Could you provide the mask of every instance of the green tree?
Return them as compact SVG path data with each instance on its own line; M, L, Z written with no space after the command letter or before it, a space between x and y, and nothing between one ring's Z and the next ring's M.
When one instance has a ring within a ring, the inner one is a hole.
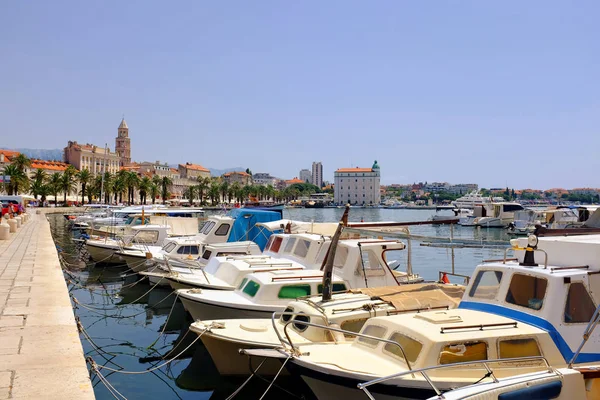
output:
M21 153L20 153L15 157L14 157L12 161L12 165L13 165L22 172L26 172L27 168L31 167L31 161L28 157Z
M85 202L86 190L92 178L92 176L90 172L87 168L83 169L77 173L77 178L79 182L81 185L81 194L82 198L81 203L85 205Z
M63 201L64 205L68 204L67 203L67 195L74 191L76 188L76 178L77 170L71 165L69 165L62 175L61 180L61 184L60 188L64 194Z
M149 192L152 198L152 204L155 204L156 199L160 194L160 186L153 182L152 181Z
M200 204L203 205L204 203L204 194L207 192L211 182L211 178L209 177L198 177L197 179L198 185L196 186L198 191L198 195L200 200Z
M224 203L228 197L229 191L229 186L228 182L224 181L223 181L220 186L221 196L223 200ZM230 199L228 199L227 202L230 202Z
M212 205L216 205L218 203L218 199L220 195L220 186L218 182L219 181L213 181L210 186L208 190L208 196L210 197Z
M134 204L135 200L135 190L139 187L140 183L140 179L137 173L133 171L129 171L125 176L125 183L127 188L128 194L128 200L129 204Z
M31 192L37 201L38 196L41 196L48 177L46 171L40 168L35 171L31 180L31 184L30 188Z
M140 181L139 186L140 202L145 205L147 201L147 196L149 191L150 191L152 184L153 184L151 180L148 176L144 176Z
M164 205L169 195L169 187L173 184L172 180L168 176L164 176L161 180L161 186L160 184L161 190L161 195L163 203Z
M57 205L57 196L58 194L61 190L63 182L63 179L61 174L57 172L55 172L55 173L51 175L48 184L50 194L54 195L55 205Z
M21 170L14 164L11 164L4 167L3 175L9 177L9 183L6 185L6 189L9 195L18 195L21 189L26 190L29 185L29 180L25 172Z

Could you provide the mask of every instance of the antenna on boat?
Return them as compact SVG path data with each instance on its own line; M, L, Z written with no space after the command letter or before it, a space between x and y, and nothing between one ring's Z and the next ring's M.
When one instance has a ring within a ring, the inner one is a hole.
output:
M332 277L333 265L337 248L337 245L343 229L347 224L350 205L347 203L342 217L332 238L328 253L324 262L323 275L323 281L322 302L331 301L332 289Z

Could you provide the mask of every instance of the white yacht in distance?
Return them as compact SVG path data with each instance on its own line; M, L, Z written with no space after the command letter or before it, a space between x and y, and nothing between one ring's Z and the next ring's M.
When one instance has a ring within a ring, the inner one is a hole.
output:
M504 201L504 199L500 197L488 197L482 196L478 189L465 195L457 199L451 203L454 206L459 209L473 209L477 205L482 204L499 201Z

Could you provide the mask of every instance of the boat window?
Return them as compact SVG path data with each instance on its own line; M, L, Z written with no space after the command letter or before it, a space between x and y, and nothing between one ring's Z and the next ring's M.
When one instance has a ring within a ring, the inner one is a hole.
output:
M306 257L311 242L308 240L304 240L300 239L302 240L298 240L298 244L297 244L295 249L294 250L294 255L295 255L302 258Z
M291 253L292 250L296 242L296 238L290 238L286 244L284 249L284 253Z
M210 257L212 253L210 250L205 250L202 256L203 259L208 260Z
M214 221L208 221L204 226L202 229L201 233L206 235L207 234L208 234L213 227L214 227L215 223Z
M157 231L138 231L134 238L134 241L138 243L154 243L158 240L159 232Z
M547 281L546 279L533 276L515 273L512 278L506 298L507 303L513 304L535 310L540 310L542 307L547 285Z
M269 250L274 253L278 253L280 249L283 239L280 237L275 237L271 246Z
M395 249L385 250L382 253L382 259L387 265L390 269L397 269L399 266L407 264L407 262L403 262L406 258L406 256L403 257L403 250Z
M398 332L394 332L388 339L399 344L404 350L407 360L412 363L416 361L422 349L423 345L418 341ZM384 350L401 359L401 360L405 360L401 350L397 345L389 343L385 343Z
M300 285L291 285L282 287L279 292L278 298L283 299L294 299L300 297L307 296L311 294L311 290L310 285L306 284Z
M347 260L348 256L348 248L344 246L345 247L342 247L338 246L335 256L334 261L334 267L337 268L343 268Z
M373 250L361 250L362 263L360 260L358 267L360 274L368 276L380 276L385 275L385 272L378 256Z
M184 245L186 246L181 246L177 249L177 253L180 254L192 254L196 255L200 253L199 252L198 246L194 246Z
M450 344L443 347L440 356L439 364L443 365L456 363L483 360L488 359L487 352L487 346L486 342L466 342L464 343L460 343Z
M328 249L329 247L327 242L326 245L322 246L321 247L315 261L316 264L322 264L328 252Z
M366 317L361 319L356 319L346 320L342 322L340 328L343 330L353 332L360 332L360 331L366 322L367 321ZM344 333L344 336L348 338L350 337L354 337L354 335L349 335L351 334Z
M381 326L375 325L368 325L363 329L362 334L372 336L378 338L383 338L387 330L387 328ZM373 339L359 336L358 339L359 342L372 347L376 347L380 342L380 341Z
M596 309L596 307L588 291L582 282L575 282L570 284L565 307L564 314L564 323L589 323Z
M223 224L218 227L219 228L215 231L215 235L218 236L224 236L228 234L230 228L230 224Z
M294 309L291 307L287 307L282 314L281 317L282 322L287 322L293 317L292 313L294 313Z
M272 245L273 241L275 237L276 236L271 235L268 240L265 246L265 250L269 250L271 245Z
M176 243L172 242L168 242L165 246L163 246L162 250L165 252L169 253L176 247Z
M254 297L258 291L261 285L254 281L250 280L245 286L243 289L243 292L251 297Z
M499 289L503 273L501 271L485 270L479 272L476 277L470 290L469 295L471 297L487 299L494 299L496 296Z
M347 290L346 285L343 283L333 283L332 286L332 292L342 292ZM322 294L323 290L323 284L319 284L318 287L318 294Z
M247 283L248 279L249 278L243 278L243 279L240 284L239 283L238 289L240 289Z
M504 204L504 212L512 212L525 209L520 205L516 204Z
M539 347L536 340L532 338L512 338L514 339L499 340L498 349L499 358L514 358L536 356L540 356L541 354Z
M310 323L310 317L309 317L305 315L299 315L295 316L294 321L301 321L303 322ZM294 322L292 325L297 331L301 332L305 331L308 327L307 325L302 324L298 324Z

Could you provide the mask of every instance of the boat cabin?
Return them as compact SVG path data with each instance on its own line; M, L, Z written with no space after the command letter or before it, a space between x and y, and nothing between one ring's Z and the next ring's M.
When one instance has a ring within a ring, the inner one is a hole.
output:
M155 245L160 246L167 238L171 229L169 226L159 225L141 225L132 227L132 235L124 238L124 243L127 245L133 245L137 244L146 245Z
M507 261L495 261L481 264L477 268L458 308L482 311L508 317L520 322L536 326L550 334L566 362L570 360L581 342L584 331L600 302L600 235L589 236L526 238L511 240L518 258ZM600 331L594 331L576 362L600 361ZM525 246L534 249L525 256Z

